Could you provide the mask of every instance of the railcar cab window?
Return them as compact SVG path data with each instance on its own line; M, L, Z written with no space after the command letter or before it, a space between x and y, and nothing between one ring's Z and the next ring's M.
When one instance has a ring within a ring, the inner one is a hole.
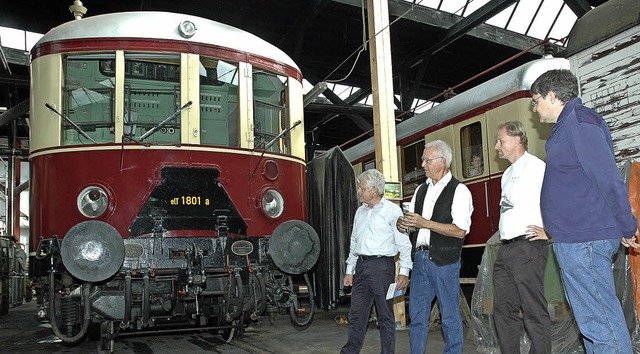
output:
M410 198L413 194L418 186L426 180L424 169L421 166L422 162L421 158L424 151L425 143L424 139L420 139L419 141L405 145L403 149L403 198Z
M109 72L115 72L115 53L113 54L98 54L69 56L64 59L63 64L64 80L62 90L62 96L63 114L73 122L97 143L111 143L115 141L114 126L114 117L115 77ZM64 145L90 144L94 142L80 134L68 121L61 119L62 125L62 140Z
M180 85L180 56L176 54L144 54L126 53L125 58L124 103L124 134L136 139L152 129L179 110L181 106ZM180 143L180 114L176 114L174 118L165 123L154 133L145 137L144 141L150 143Z
M239 113L238 106L238 64L209 57L200 57L200 143L206 145L239 146L238 137L239 137L238 126Z
M288 121L286 107L286 92L287 78L282 76L271 73L259 68L254 68L253 73L253 98L254 120L254 143L256 148L263 148L270 143L272 144L266 149L273 152L290 153L289 133L276 139L281 132L289 126Z
M480 122L475 122L460 129L460 146L463 175L465 178L469 178L479 176L484 173L484 159L482 137L482 128Z

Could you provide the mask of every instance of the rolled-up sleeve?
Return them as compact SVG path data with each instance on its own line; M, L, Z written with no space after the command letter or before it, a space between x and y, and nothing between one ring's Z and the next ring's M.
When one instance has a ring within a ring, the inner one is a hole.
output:
M452 223L462 230L465 230L465 235L469 233L471 225L471 216L474 210L470 191L464 184L460 183L456 188L452 205Z

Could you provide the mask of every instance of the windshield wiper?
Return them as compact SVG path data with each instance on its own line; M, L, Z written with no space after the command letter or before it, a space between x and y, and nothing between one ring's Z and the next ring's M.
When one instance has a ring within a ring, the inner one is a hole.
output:
M300 120L299 120L292 125L292 126L284 130L278 135L270 141L264 146L264 150L267 150L272 145L279 139L284 135L297 126L303 122Z
M80 134L84 137L90 140L95 144L97 144L98 143L85 132L85 131L69 118L64 115L60 113L52 106L48 103L45 103L45 107L49 109L61 117L66 121L71 124L74 129ZM80 141L80 142L84 144L84 142Z

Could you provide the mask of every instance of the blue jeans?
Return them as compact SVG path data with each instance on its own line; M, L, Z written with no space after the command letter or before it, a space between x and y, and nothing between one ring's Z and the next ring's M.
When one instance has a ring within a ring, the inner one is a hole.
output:
M629 333L620 302L616 295L612 267L612 258L620 248L620 239L607 239L580 243L554 243L553 247L559 264L565 292L580 331L583 336L586 353L608 353L627 354L633 352Z
M444 354L462 354L463 338L462 320L460 312L460 288L459 281L460 261L444 266L438 266L428 258L429 252L419 251L415 253L411 281L409 310L411 323L409 329L411 354L423 354L426 349L429 327L430 312L433 299L437 297L441 315L442 330L445 342Z

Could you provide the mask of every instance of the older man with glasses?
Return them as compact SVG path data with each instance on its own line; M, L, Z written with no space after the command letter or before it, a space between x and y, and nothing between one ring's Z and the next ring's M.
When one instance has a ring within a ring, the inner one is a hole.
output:
M393 308L393 299L385 299L390 285L395 280L397 284L396 289L400 290L408 286L408 276L412 267L410 258L411 244L407 236L396 229L396 221L402 214L401 208L384 197L385 180L381 172L373 169L364 172L358 177L357 196L362 205L357 209L351 236L350 251L347 261L347 267L343 282L344 286L353 286L352 290L347 343L341 349L341 354L352 354L359 353L363 344L372 304L375 302L380 330L381 353L389 354L395 351L395 320ZM395 257L399 252L399 275L395 277Z
M404 233L410 226L419 230L410 233L410 238L414 247L414 264L412 274L409 309L411 323L409 329L411 354L421 354L425 352L428 338L430 310L433 299L437 297L441 315L442 329L445 341L444 353L448 354L461 353L463 344L463 330L460 309L460 288L459 284L461 251L465 235L469 233L473 209L471 193L467 187L454 178L449 170L452 159L452 149L442 140L436 140L426 144L422 158L422 166L428 180L416 189L407 214L397 220L397 228Z

